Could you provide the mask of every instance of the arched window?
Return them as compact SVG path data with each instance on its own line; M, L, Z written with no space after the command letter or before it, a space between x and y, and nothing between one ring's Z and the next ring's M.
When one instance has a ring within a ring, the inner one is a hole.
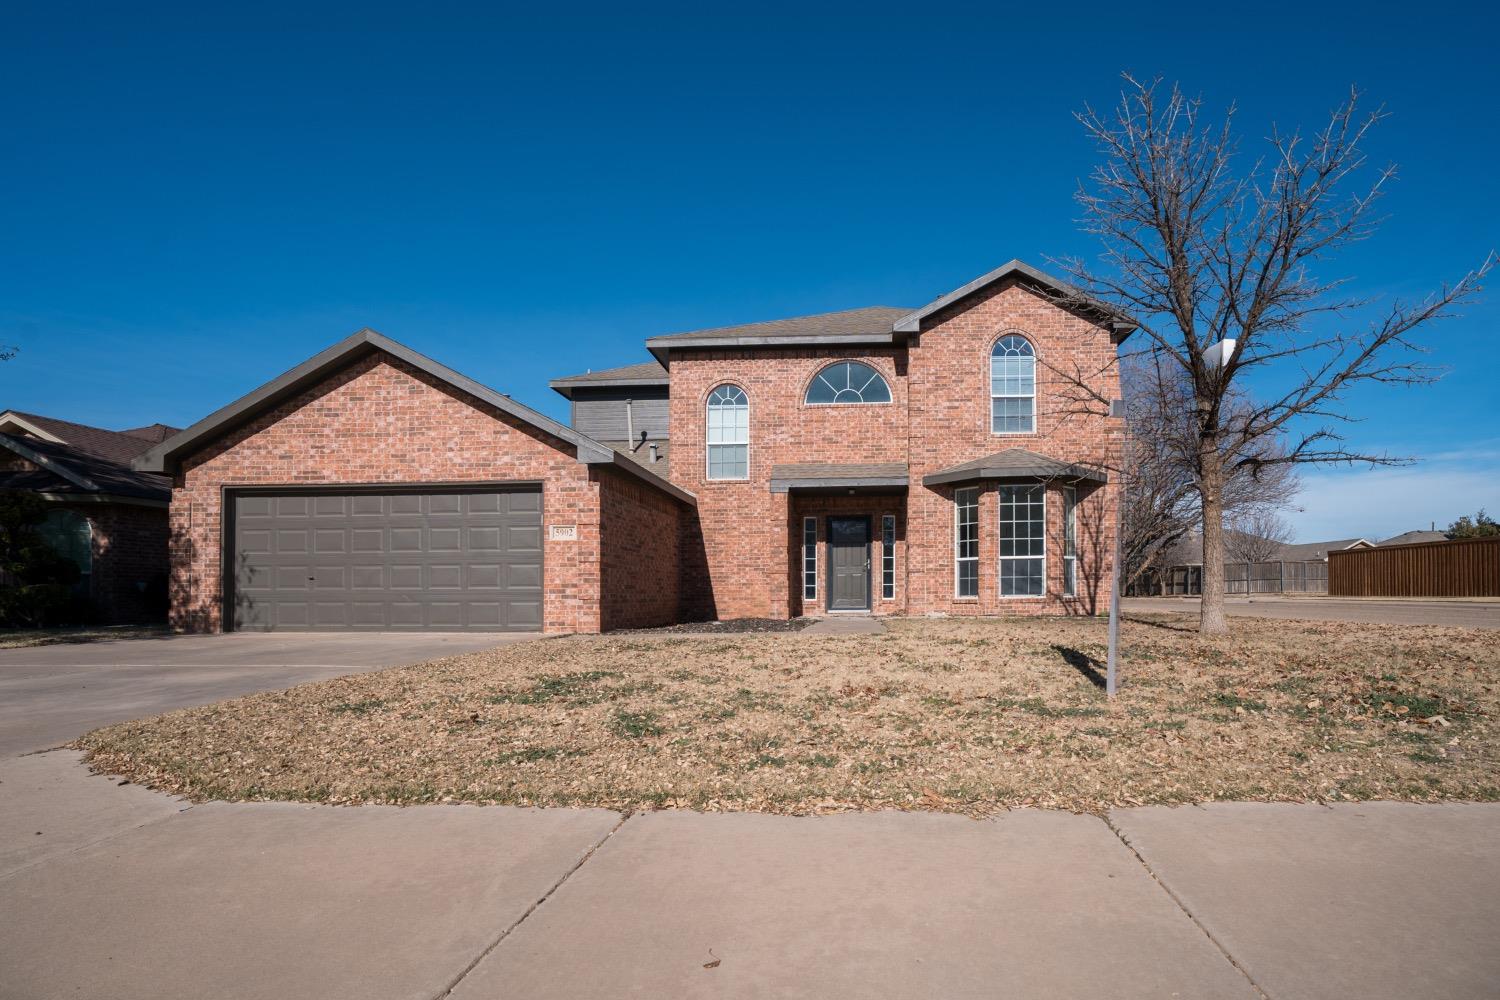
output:
M1032 345L1023 337L1014 334L1001 337L992 349L991 373L992 432L999 434L1031 433L1035 431L1035 354Z
M884 378L873 367L859 362L845 361L827 366L814 377L806 392L805 404L836 404L891 403L891 392Z
M707 405L707 475L708 479L742 480L748 478L748 398L744 390L734 385L726 384L717 387L709 394Z

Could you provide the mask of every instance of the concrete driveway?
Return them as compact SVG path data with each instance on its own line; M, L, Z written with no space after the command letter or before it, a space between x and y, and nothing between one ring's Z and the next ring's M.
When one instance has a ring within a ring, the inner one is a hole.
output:
M422 661L536 637L523 634L253 633L200 636L166 636L0 650L0 757L58 746L100 726L259 691L279 689L300 683Z
M1500 599L1418 599L1287 597L1276 595L1260 595L1252 597L1226 597L1226 610L1230 617L1322 620L1377 624L1430 625L1500 629ZM1168 612L1198 614L1200 602L1197 598L1125 598L1121 605L1125 612Z
M1275 1000L1494 998L1500 979L1500 805L1236 804L1115 811L1105 818L1021 809L984 822L957 816L894 812L811 817L453 806L344 808L287 804L188 803L88 773L71 750L0 760L0 998L323 1000L675 997L1271 998Z

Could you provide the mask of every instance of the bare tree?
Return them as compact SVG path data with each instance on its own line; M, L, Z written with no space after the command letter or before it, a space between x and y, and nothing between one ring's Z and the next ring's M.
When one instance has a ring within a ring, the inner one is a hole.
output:
M1190 533L1201 529L1201 505L1198 501L1196 466L1197 442L1190 386L1182 375L1160 357L1144 356L1125 359L1122 373L1129 430L1121 472L1128 483L1124 496L1122 543L1123 582L1127 587L1160 565L1160 558ZM1249 454L1268 461L1241 463L1242 454L1224 454L1222 463L1232 470L1225 483L1225 516L1235 522L1290 508L1301 485L1293 466L1268 460L1279 457L1285 445L1277 435L1249 443ZM1229 407L1239 411L1245 404L1234 400Z
M1271 562L1279 559L1285 546L1292 541L1292 531L1286 521L1272 509L1262 508L1229 519L1229 524L1224 537L1227 554L1236 562L1257 563Z
M1361 145L1384 112L1360 113L1354 91L1312 138L1272 130L1265 155L1239 170L1231 107L1218 125L1206 122L1200 101L1127 76L1120 105L1108 116L1087 108L1077 116L1102 153L1102 161L1078 191L1084 227L1104 244L1098 270L1079 260L1060 261L1084 292L1127 313L1140 325L1145 353L1182 377L1187 387L1191 467L1204 540L1201 632L1225 632L1223 538L1228 485L1241 470L1312 463L1401 464L1409 460L1348 445L1339 426L1350 419L1340 406L1347 390L1364 383L1416 384L1433 381L1441 371L1422 363L1412 334L1479 290L1494 261L1493 253L1475 270L1419 301L1378 305L1371 299L1343 294L1344 280L1317 276L1313 268L1376 231L1375 205L1395 169L1387 166L1360 184L1366 156ZM1269 392L1259 401L1236 389L1255 371ZM1234 344L1221 360L1206 355L1210 346ZM1284 444L1268 451L1258 445L1279 438Z

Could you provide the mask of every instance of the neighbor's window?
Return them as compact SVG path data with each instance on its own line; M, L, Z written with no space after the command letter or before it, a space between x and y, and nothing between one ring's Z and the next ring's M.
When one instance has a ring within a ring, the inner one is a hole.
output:
M1001 434L1020 433L1031 433L1035 431L1035 380L1036 362L1033 347L1025 338L1018 335L1007 335L999 339L992 350L991 373L992 432Z
M815 601L817 596L817 519L813 517L805 517L803 523L803 598L807 601Z
M978 597L978 489L966 488L955 491L955 593L957 597Z
M37 533L57 555L73 563L81 573L76 585L77 592L88 594L92 568L92 528L88 519L77 511L56 509L48 512L45 518L36 528Z
M882 516L882 599L889 600L894 599L895 581L895 515L887 514Z
M859 362L845 361L823 368L813 379L805 395L805 404L834 404L889 403L892 398L889 387L884 378L871 366Z
M1063 550L1064 596L1071 597L1076 596L1077 590L1076 523L1076 487L1063 487L1064 546Z
M1039 484L1031 486L1001 486L999 490L999 508L1000 596L1005 597L1039 597L1044 595L1045 567L1045 488Z
M707 406L707 475L708 479L742 480L748 478L748 398L745 392L737 386L725 384L715 388L709 395Z

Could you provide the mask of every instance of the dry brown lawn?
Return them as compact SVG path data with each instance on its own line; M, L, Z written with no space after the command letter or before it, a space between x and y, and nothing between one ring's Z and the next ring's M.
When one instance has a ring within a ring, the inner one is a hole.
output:
M631 808L660 807L798 813L896 807L987 814L1016 805L1099 811L1113 806L1215 800L1500 799L1497 723L1500 633L1467 630L1237 619L1228 637L1200 639L1186 618L1161 617L1126 622L1123 692L1110 704L1092 676L1103 668L1105 625L1095 620L899 620L877 637L778 635L559 638L256 695L98 730L78 741L98 769L197 799L287 799L342 803L474 802Z

